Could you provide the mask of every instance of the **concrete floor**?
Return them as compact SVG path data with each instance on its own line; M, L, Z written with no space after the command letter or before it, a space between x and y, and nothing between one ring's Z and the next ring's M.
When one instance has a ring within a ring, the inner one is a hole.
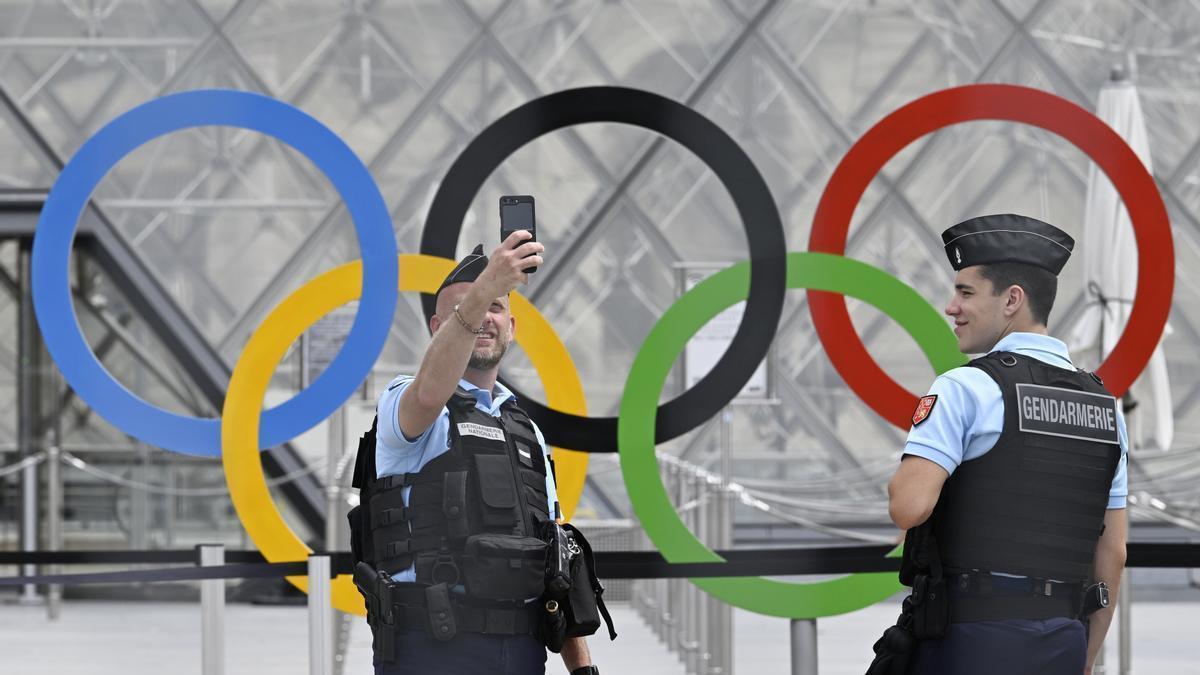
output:
M81 673L92 675L200 674L200 610L196 603L131 603L78 600L65 602L60 620L48 622L44 606L0 605L0 673L23 675L61 675ZM227 606L227 674L274 675L308 673L307 618L304 607L271 607L231 604ZM1141 675L1200 675L1200 602L1142 602L1134 605L1134 673ZM869 661L870 646L898 611L898 604L889 602L818 622L820 674L825 675L861 675ZM614 644L595 636L590 642L596 662L606 674L683 675L683 667L649 632L627 604L612 607L620 636ZM789 673L789 622L739 611L735 613L735 673ZM370 674L370 635L363 621L352 621L345 674ZM1115 628L1108 645L1111 665L1116 663ZM557 658L552 656L548 673L566 672Z

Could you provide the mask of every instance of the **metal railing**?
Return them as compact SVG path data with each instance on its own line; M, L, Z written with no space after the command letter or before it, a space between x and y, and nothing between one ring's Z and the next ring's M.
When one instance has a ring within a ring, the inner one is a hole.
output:
M689 675L727 675L732 672L733 642L733 620L731 607L702 591L687 579L640 579L633 582L632 606L666 647L680 659ZM693 464L660 453L660 460L664 465L664 481L667 491L685 524L712 548L729 548L732 543L732 503L730 487L713 474ZM641 533L641 550L652 550L649 540Z

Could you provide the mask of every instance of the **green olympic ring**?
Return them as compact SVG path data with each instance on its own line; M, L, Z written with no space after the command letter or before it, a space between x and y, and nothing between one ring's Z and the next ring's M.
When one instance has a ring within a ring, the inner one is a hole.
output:
M635 511L644 529L669 563L725 562L691 532L676 513L661 480L655 454L655 413L668 373L689 339L719 312L747 298L749 283L749 262L741 262L719 272L691 289L664 313L637 353L624 389L619 412L618 435L621 470ZM955 336L937 310L908 285L879 269L838 255L792 251L787 258L787 287L835 292L868 302L899 323L913 338L938 374L965 364L966 358L959 352ZM719 577L690 580L711 595L731 605L762 614L793 618L813 618L850 612L885 599L901 589L894 573L858 573L820 582L794 583L758 577ZM887 555L899 555L901 546Z

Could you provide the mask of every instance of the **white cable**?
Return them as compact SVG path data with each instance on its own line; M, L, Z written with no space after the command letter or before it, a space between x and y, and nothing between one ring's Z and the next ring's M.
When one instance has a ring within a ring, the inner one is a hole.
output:
M68 452L62 452L63 463L102 480L132 489L158 494L168 494L180 496L219 496L228 494L228 487L210 488L173 488L161 485L134 481L96 467ZM278 486L319 470L324 467L325 462L322 460L291 473L266 481L268 487Z
M35 466L45 460L46 456L45 452L39 452L15 463L4 467L0 467L0 477L19 472L31 466Z

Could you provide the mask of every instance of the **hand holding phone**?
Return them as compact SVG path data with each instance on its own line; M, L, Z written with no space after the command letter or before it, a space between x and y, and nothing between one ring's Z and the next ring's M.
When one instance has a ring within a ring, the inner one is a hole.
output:
M527 195L505 195L500 198L499 206L500 210L500 241L504 242L513 231L526 230L534 237L528 241L537 241L534 201L534 197ZM537 266L521 270L526 274L536 272Z

